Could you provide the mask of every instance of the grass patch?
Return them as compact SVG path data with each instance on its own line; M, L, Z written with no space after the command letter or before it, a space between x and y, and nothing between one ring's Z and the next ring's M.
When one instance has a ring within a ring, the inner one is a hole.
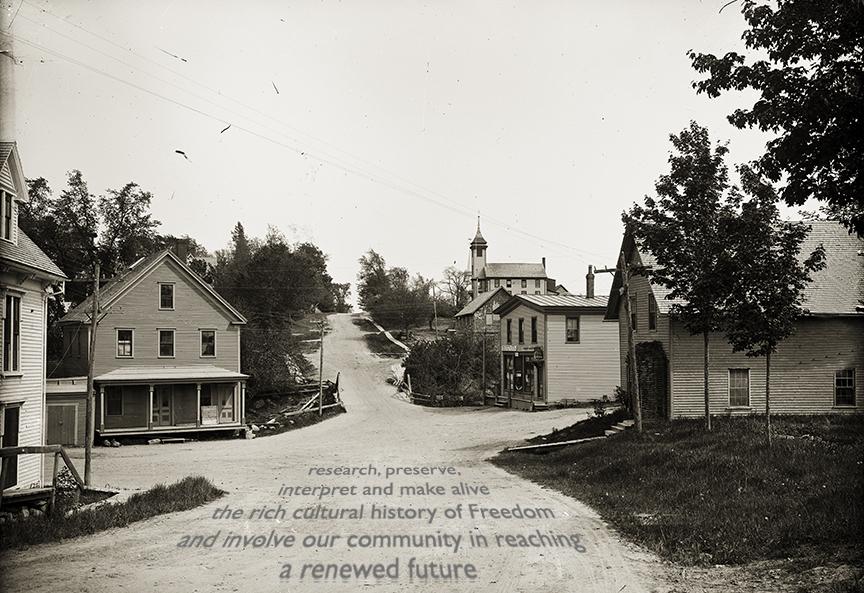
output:
M0 528L0 549L19 549L38 544L53 542L95 533L112 528L121 527L162 514L188 510L207 503L226 494L203 477L188 477L171 485L157 485L146 491L134 494L125 502L76 511L66 516L59 507L53 516L40 516L3 524Z
M731 564L790 557L815 550L828 556L849 554L864 533L864 416L778 417L774 424L778 436L769 448L764 437L764 418L717 418L712 433L705 432L702 420L682 420L671 423L649 424L641 435L632 430L614 438L560 449L543 456L503 453L492 462L517 474L587 502L625 536L668 559L686 564Z
M574 424L563 429L554 429L551 433L544 435L539 435L527 440L532 444L539 444L559 442L599 436L603 436L604 432L619 422L628 418L627 413L623 410L616 410L602 416L594 416Z

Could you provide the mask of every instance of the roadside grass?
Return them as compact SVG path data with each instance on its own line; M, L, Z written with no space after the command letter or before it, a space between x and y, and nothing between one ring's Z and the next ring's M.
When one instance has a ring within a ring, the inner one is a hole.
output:
M864 416L823 416L819 417L776 417L774 446L768 447L764 433L764 418L716 418L713 432L705 432L703 420L682 420L671 423L647 424L641 436L632 429L617 437L561 448L542 456L513 452L499 454L492 462L512 472L587 502L622 534L667 559L688 565L741 564L753 561L815 555L835 559L851 556L856 563L864 559L858 547L864 533Z
M109 504L81 510L65 515L60 505L53 516L44 515L5 523L0 527L0 550L21 549L33 545L58 541L95 533L112 528L121 527L162 514L188 510L220 498L225 493L203 477L188 477L169 485L159 484L146 491L134 494L123 503Z
M604 431L609 429L614 425L623 420L627 419L628 415L626 411L619 409L606 414L602 416L593 416L563 429L555 429L550 433L533 437L526 440L532 444L540 444L560 442L585 438L589 438L604 435Z

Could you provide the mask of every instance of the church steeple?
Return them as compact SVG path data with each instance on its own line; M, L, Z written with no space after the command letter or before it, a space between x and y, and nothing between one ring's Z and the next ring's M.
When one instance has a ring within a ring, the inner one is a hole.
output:
M478 215L477 229L475 236L470 245L471 276L472 280L472 289L473 297L477 297L480 292L478 279L483 275L486 264L486 257L487 241L484 239L480 230L480 220Z
M484 245L482 246L488 245L486 241L483 237L481 233L480 226L480 218L478 215L477 224L477 228L475 236L470 245L473 247L480 245Z

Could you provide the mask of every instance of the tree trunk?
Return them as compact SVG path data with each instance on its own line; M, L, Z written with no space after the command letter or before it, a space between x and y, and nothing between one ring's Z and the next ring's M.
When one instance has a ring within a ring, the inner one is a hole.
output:
M766 416L766 428L767 440L769 447L772 445L771 427L770 408L770 373L771 351L769 350L766 355L766 400L765 404Z
M709 364L710 360L709 353L709 332L705 331L703 334L704 352L703 371L704 393L704 403L705 409L706 429L709 431L713 430L712 429L710 408L709 385Z

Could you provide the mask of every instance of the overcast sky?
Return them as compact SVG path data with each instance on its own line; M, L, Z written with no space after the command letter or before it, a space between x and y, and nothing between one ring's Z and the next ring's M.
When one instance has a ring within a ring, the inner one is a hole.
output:
M750 105L742 95L712 99L696 95L690 85L696 76L685 53L690 49L718 53L741 48L742 18L736 4L718 13L725 1L585 2L351 1L248 2L23 0L13 26L21 66L17 70L18 140L26 176L47 178L56 192L62 189L68 169L81 169L93 194L134 181L153 194L153 212L165 233L191 235L211 250L224 248L238 219L252 236L263 236L272 224L294 240L313 240L328 255L334 279L355 283L359 256L372 247L391 264L437 278L447 265L468 266L468 245L480 213L490 261L547 261L547 272L574 292L582 292L587 264L614 265L621 238L620 212L652 190L655 179L667 169L668 133L681 131L691 119L708 126L715 138L730 141L731 163L756 158L767 139L757 131L736 131L724 118L736 107ZM598 278L598 292L608 291L611 278Z

